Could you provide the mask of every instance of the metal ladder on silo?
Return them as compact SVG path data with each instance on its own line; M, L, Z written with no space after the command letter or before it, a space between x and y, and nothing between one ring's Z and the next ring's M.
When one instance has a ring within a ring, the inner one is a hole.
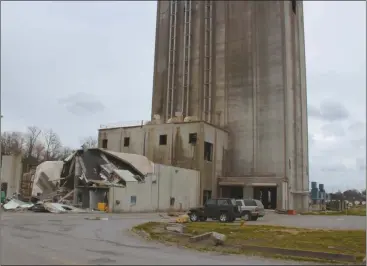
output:
M204 75L203 79L204 83L203 85L204 91L204 120L211 123L212 103L212 90L211 92L212 86L212 57L212 14L213 9L212 7L213 1L205 1L204 6L205 4L204 17Z
M192 0L185 0L184 3L184 38L183 53L184 57L183 64L183 81L182 88L183 86L182 95L182 116L188 116L189 109L190 83L190 70L191 48L191 20Z
M170 1L170 19L169 42L169 54L168 58L167 91L166 120L173 117L174 94L175 86L175 72L176 74L175 68L176 46L176 39L177 17L177 1Z

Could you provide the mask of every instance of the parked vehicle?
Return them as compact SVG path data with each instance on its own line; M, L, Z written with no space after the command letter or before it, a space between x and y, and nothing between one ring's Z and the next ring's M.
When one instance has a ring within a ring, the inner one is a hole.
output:
M261 201L254 199L240 199L236 200L236 202L238 207L239 205L241 213L241 218L246 221L255 221L260 217L264 217L265 213L264 207Z
M194 208L190 209L188 215L191 221L194 222L201 221L205 221L209 218L213 219L217 219L221 222L231 222L235 221L235 219L240 217L240 209L237 205L235 199L227 198L221 198L217 199L208 199L203 207Z

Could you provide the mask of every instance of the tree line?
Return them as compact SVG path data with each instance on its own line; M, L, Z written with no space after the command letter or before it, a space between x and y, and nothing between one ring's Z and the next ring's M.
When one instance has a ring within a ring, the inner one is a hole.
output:
M349 202L358 201L366 201L366 189L359 191L356 189L350 189L343 192L339 191L335 193L330 193L331 199L334 200L348 200Z
M51 129L43 130L35 126L29 126L26 132L3 132L1 136L1 155L21 154L25 158L33 158L40 162L46 161L61 160L65 158L73 152L73 148L62 145L62 142L58 134ZM97 147L97 139L93 137L87 137L80 142L82 147L90 148Z

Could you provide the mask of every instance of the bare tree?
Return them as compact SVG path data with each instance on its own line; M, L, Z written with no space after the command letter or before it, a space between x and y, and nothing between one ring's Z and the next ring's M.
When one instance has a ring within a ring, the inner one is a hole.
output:
M59 155L61 146L61 142L58 135L51 129L48 129L44 134L45 150L45 154L44 159L45 161L58 159L57 158L58 156Z
M33 151L33 155L37 160L38 161L42 161L42 160L44 156L45 148L44 143L40 142L42 141L37 141L35 144Z
M96 148L98 146L98 142L97 139L91 136L89 137L88 137L84 139L83 139L82 143L82 147L89 148Z
M7 154L5 155L14 154L20 154L23 150L25 145L24 134L20 132L4 132L1 137L1 148L2 154Z
M62 147L60 153L59 159L63 160L65 159L74 152L71 148L67 147Z
M38 127L34 126L30 126L29 128L28 126L28 131L26 134L26 145L25 156L27 157L31 157L36 143L41 133L41 131Z

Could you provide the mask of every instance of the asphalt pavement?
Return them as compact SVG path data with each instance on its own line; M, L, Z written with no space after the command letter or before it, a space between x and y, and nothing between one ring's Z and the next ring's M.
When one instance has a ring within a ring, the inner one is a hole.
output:
M259 257L203 253L147 241L134 235L129 229L134 225L148 221L163 220L158 214L122 214L118 215L106 214L61 214L39 213L9 213L2 213L1 220L1 243L0 264L13 265L17 264L40 265L108 265L120 264L141 265L181 265L185 264L196 265L218 265L222 264L233 265L263 265L306 264L297 262L267 259ZM85 217L105 216L109 220L86 220ZM306 219L312 218L307 215Z

